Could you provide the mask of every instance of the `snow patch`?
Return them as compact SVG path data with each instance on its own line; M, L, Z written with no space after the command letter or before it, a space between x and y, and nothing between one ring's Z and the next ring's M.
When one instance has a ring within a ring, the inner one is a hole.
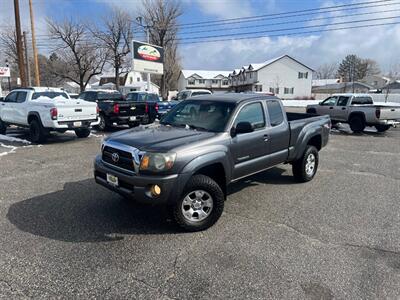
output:
M15 143L15 142L25 144L31 144L31 142L27 141L27 140L14 137L13 136L3 135L0 134L0 141L6 142L10 142Z

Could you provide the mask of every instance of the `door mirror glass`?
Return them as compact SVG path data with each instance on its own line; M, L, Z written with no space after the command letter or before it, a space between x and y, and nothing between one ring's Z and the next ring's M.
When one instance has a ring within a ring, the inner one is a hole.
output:
M249 133L254 131L253 127L250 122L239 122L236 126L235 131L234 129L235 134L240 134Z

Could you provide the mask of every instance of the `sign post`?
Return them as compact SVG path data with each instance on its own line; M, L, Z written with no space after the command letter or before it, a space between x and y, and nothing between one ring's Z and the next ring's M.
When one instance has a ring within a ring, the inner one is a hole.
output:
M164 49L161 47L147 43L142 42L133 40L132 43L132 70L148 74L147 79L147 88L150 92L150 74L157 74L162 75L164 70L163 68L164 56Z
M2 86L1 86L3 78L8 78L9 81L10 79L10 68L8 67L0 67L0 97L2 94ZM10 80L9 82L9 87L10 85Z

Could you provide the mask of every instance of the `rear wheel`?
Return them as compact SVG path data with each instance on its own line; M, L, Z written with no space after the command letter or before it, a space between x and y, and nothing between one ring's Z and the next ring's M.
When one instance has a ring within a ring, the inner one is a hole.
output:
M292 168L293 174L296 180L300 182L307 182L313 179L318 169L319 155L317 147L308 145L302 157L296 161L292 163Z
M75 132L78 138L87 138L90 134L91 130L88 128L77 128L79 129L75 129Z
M195 175L189 180L179 201L172 208L175 221L183 228L188 231L199 231L207 229L217 222L223 212L225 196L220 186L212 179L210 177L202 175Z
M0 118L0 134L5 134L7 129L7 124L5 124Z
M363 132L366 126L364 120L361 116L353 116L350 120L349 122L350 128L354 133L359 133Z
M99 123L96 127L98 130L103 131L107 130L110 126L108 122L103 114L100 114L99 119Z
M47 131L43 127L40 121L39 121L35 119L30 122L30 140L34 143L42 143L46 141L48 135Z
M375 125L375 129L376 128L378 132L384 132L388 130L388 128L389 130L391 126L389 125Z

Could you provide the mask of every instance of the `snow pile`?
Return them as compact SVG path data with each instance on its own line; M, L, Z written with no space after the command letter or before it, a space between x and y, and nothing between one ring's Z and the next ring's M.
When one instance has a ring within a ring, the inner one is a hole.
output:
M65 103L68 101L70 101L71 100L61 96L54 97L56 98L52 98L45 96L41 96L36 99L31 100L35 103L50 104Z
M11 136L3 135L0 134L0 150L1 152L2 148L6 149L6 151L0 153L0 157L4 156L11 153L15 153L15 151L19 148L32 147L30 142L24 139L16 138ZM10 146L9 143L13 143Z
M282 100L283 105L289 107L305 107L308 105L318 104L321 101L319 100Z
M0 133L0 141L5 142L17 143L26 144L31 144L31 142L27 141L27 140L14 137L6 135L1 135Z

